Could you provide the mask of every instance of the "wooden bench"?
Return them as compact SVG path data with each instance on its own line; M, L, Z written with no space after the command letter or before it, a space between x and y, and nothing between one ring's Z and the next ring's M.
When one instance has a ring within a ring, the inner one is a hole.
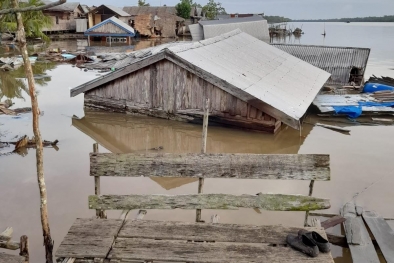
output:
M99 262L104 259L108 262L128 262L133 260L147 262L157 261L164 262L300 262L333 262L331 254L321 254L316 258L311 258L286 246L286 236L290 233L296 234L300 228L277 226L256 226L225 224L216 224L217 219L205 224L201 223L201 209L224 209L255 208L276 211L308 211L326 209L330 207L330 200L313 197L311 189L309 196L278 194L250 193L243 195L219 194L202 194L203 180L207 178L291 180L307 180L312 182L330 180L329 155L271 155L249 154L205 154L207 121L204 117L204 124L202 144L202 154L173 154L169 153L141 154L122 154L98 153L98 145L94 145L94 153L90 153L90 175L95 178L95 195L89 196L89 209L96 209L98 217L105 217L105 210L164 209L197 209L196 223L131 220L99 219L77 219L57 251L55 256L64 258L93 259ZM100 177L152 177L199 178L198 194L174 195L100 195ZM326 236L322 227L305 229L317 231Z
M77 219L56 253L57 257L84 259L106 259L110 262L120 262L130 260L172 262L333 262L331 254L322 254L317 258L310 258L286 246L286 236L290 233L296 233L300 228L277 226L257 226L205 223L190 223L155 221L103 219ZM330 179L329 156L325 155L269 155L247 154L111 154L91 153L90 158L91 164L90 175L95 177L96 194L100 192L99 178L103 176L128 177L174 177L207 178L258 179L302 180L316 180L325 181ZM223 209L256 208L275 211L304 211L325 209L330 207L329 200L310 196L256 193L248 195L214 194L164 195L89 195L89 208L98 210L98 215L103 214L103 210L166 209ZM306 228L319 232L325 237L323 228Z

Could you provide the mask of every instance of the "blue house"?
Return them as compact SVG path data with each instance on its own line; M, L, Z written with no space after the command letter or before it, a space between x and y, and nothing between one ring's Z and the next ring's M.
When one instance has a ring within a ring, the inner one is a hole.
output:
M131 44L131 37L135 37L135 32L133 28L124 22L119 19L115 17L111 17L88 29L84 34L84 35L88 37L89 47L90 45L90 41L98 38L102 41L107 41L110 45L113 43L120 43Z

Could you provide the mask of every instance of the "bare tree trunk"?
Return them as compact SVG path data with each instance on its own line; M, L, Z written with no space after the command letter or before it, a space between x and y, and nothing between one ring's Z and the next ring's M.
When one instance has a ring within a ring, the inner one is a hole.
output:
M33 132L35 137L36 147L36 155L37 173L40 195L40 205L42 229L43 229L44 244L46 253L46 263L53 263L53 258L52 254L53 248L53 242L51 238L47 209L47 196L43 168L43 147L41 135L39 129L39 111L36 93L33 73L27 50L25 31L23 24L22 16L19 12L15 14L18 28L17 31L17 37L24 62L25 72L28 80L29 90L32 105L33 125ZM18 0L13 0L13 8L19 8Z

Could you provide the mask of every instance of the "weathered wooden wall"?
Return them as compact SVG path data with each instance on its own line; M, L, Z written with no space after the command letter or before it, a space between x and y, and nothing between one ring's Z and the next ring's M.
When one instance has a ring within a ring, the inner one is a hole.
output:
M211 113L210 120L232 126L239 126L244 128L274 132L280 127L280 123L270 116L241 100L167 60L163 60L144 68L85 93L85 105L88 106L108 108L118 111L127 111L171 119L190 121L198 120L202 118L205 98L210 98L210 109Z
M73 13L59 12L52 12L44 11L44 14L50 17L52 21L52 26L49 28L44 28L43 31L75 31L76 29L76 23L75 18ZM58 19L58 25L56 22L56 16Z
M107 23L103 25L96 28L92 31L90 32L105 33L111 33L116 34L127 33L126 31L119 27L111 23Z

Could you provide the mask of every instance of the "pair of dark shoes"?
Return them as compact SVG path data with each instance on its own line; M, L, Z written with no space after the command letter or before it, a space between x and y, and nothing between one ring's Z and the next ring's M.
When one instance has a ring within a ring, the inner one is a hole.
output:
M325 239L321 235L314 231L310 232L306 230L302 229L298 231L298 235L289 234L286 241L291 247L304 253L312 257L317 257L320 252L326 253L330 252L330 243Z

